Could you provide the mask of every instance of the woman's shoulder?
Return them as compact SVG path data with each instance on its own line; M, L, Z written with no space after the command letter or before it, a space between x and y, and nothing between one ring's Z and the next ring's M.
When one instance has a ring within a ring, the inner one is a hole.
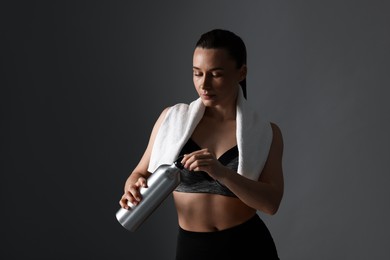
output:
M273 135L273 142L277 144L282 150L283 148L283 137L282 132L279 126L274 122L270 122L271 127Z
M177 113L181 114L182 113L186 113L190 110L192 109L194 101L188 104L189 103L180 102L182 103L177 103L167 107L163 110L165 111L165 110L170 113Z
M274 132L280 132L281 134L281 130L277 123L271 121L270 123L271 127Z
M171 105L164 108L163 109L160 114L159 119L161 119L161 120L165 118L169 115L176 114L178 113L181 114L187 111L189 107L189 104L183 103L177 103L172 105Z

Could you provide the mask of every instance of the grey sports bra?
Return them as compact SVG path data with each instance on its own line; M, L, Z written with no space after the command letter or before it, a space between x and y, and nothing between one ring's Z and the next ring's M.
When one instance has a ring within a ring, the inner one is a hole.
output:
M210 177L206 172L200 171L184 171L181 176L181 182L174 191L190 193L208 193L224 195L224 196L237 197L235 194L230 191L227 187ZM237 171L238 165L238 147L234 146L217 159L221 162L221 163L232 170ZM190 138L184 146L179 154L179 157L186 154L202 148L198 145Z

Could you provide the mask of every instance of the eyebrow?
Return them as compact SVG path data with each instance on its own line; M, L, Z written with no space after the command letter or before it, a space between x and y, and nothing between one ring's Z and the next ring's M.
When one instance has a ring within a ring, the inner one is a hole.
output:
M210 69L210 71L223 70L225 69L221 67L218 67ZM193 69L201 70L201 69L195 66L193 66Z

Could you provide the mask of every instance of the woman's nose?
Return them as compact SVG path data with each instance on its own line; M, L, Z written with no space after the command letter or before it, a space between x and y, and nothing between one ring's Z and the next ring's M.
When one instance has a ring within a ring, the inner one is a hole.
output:
M201 89L206 90L210 89L211 88L211 84L210 77L206 75L205 75L202 80L201 85Z

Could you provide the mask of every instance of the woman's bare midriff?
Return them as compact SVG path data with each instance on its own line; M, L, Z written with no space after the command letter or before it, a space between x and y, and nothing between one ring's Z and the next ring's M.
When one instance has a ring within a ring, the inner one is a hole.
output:
M237 198L233 197L224 196L216 194L200 193L190 193L178 192L174 191L173 194L175 204L177 209L178 217L178 221L181 228L185 230L197 232L206 232L223 230L243 223L255 214L256 210L247 206Z

